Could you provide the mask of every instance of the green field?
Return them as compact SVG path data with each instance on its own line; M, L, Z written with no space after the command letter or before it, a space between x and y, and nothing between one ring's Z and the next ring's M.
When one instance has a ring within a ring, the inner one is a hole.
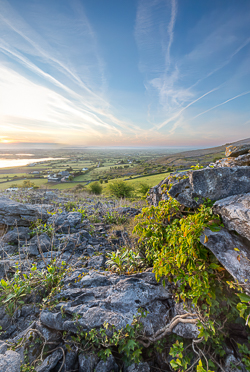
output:
M126 180L125 182L134 187L134 193L136 196L140 196L140 194L136 192L138 188L141 183L145 183L149 185L151 187L155 186L160 182L166 178L170 173L161 173L163 174L151 175L153 176L148 175L141 177L127 180L127 177L123 178L120 178L118 179L123 181ZM103 184L103 193L107 195L108 193L109 195L109 186L108 188L109 183L115 182L115 180L110 180L108 184L106 183Z
M16 181L15 180L8 182L4 183L0 183L0 190L4 190L8 188L13 187L13 185L21 186L23 184L24 180L20 180ZM47 179L34 179L36 180L31 179L30 181L35 184L35 185L40 187L42 185L48 184Z

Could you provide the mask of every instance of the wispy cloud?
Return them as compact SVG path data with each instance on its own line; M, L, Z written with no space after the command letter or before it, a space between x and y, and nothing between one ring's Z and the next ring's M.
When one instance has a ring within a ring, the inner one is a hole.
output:
M48 123L50 128L46 128L47 132L55 133L56 128L66 128L76 133L80 131L88 137L92 135L101 137L106 135L121 136L121 130L134 133L141 129L134 124L123 121L112 114L112 108L105 96L105 88L106 80L104 74L104 64L99 52L97 39L80 2L72 2L74 10L77 15L77 19L58 19L58 25L64 29L62 34L54 36L63 40L64 34L67 39L67 32L72 34L73 39L68 41L67 55L76 53L77 45L77 35L84 33L84 45L79 45L79 49L76 63L65 55L65 40L62 48L59 42L57 48L53 47L11 7L7 1L0 0L1 12L1 29L5 31L5 38L0 38L0 52L7 57L4 62L0 79L2 83L2 90L13 92L17 91L22 92L20 99L25 108L25 100L31 100L32 92L39 97L40 91L44 95L39 104L35 104L36 113L34 107L28 110L18 109L20 105L9 95L11 106L6 114L6 108L2 107L0 113L11 129L11 121L16 129L14 122L17 120L17 115L23 115L24 119L32 116L35 123L39 122L43 116L43 121ZM33 129L31 125L19 125L20 131L24 131L45 132L39 126ZM74 49L70 46L71 41L74 45ZM51 29L51 33L56 31Z
M186 53L175 53L175 29L178 16L178 2L173 0L164 2L160 0L156 2L139 1L135 34L141 59L139 66L145 77L145 84L148 100L148 119L152 125L150 132L159 131L167 138L175 135L177 129L186 128L186 123L190 123L190 112L197 113L193 118L198 117L208 112L248 93L235 94L233 98L227 99L218 104L212 104L228 94L228 87L232 88L236 84L232 84L232 72L230 68L239 54L245 52L250 42L250 38L246 36L245 31L249 24L248 19L248 12L243 13L238 7L236 12L230 9L222 15L218 12L206 13L188 29L187 35L183 34L183 48ZM159 41L162 46L161 51L158 47ZM189 125L190 133L195 131ZM180 39L179 39L178 52L180 49ZM199 114L200 107L204 108ZM220 89L220 95L216 92ZM153 40L157 40L154 45ZM154 56L153 60L149 56Z
M250 91L245 91L247 92L244 92L233 97L229 99L228 99L225 101L210 108L202 112L190 119L190 121L195 119L200 116L217 108L224 105L229 102L246 95L250 94Z
M166 125L171 122L175 119L176 119L188 108L193 105L200 100L210 94L214 92L220 88L220 86L217 87L205 93L201 96L194 100L190 103L184 107L178 112L170 118L165 121L156 127L158 128L156 129L160 129ZM174 124L174 127L169 131L172 133L173 133L173 129L175 126Z

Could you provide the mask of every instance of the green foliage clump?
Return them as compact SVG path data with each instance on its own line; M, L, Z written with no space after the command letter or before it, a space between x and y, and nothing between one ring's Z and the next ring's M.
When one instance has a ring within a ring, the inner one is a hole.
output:
M64 206L67 212L70 212L77 207L77 203L72 201L68 201Z
M144 267L145 267L145 263L139 253L127 248L124 248L124 249L113 252L107 254L108 259L106 263L106 264L111 270L116 272L120 274L124 273L129 274L139 271Z
M6 310L9 315L13 316L14 312L25 303L23 300L34 291L35 291L39 288L40 292L44 294L44 297L52 296L55 291L59 289L62 280L66 272L65 266L66 264L63 260L59 267L55 260L48 265L46 269L39 271L35 263L32 265L31 270L29 274L22 273L17 263L16 271L12 279L1 279L0 284L0 302L6 306Z
M94 182L90 184L89 187L91 193L97 195L103 194L102 193L103 188L102 186L99 182Z
M117 225L126 223L127 219L126 217L114 211L112 212L107 211L104 215L103 218L105 223L109 224L113 224Z
M132 193L134 190L133 186L132 186L121 180L117 180L109 184L109 189L110 193L118 198L128 198L132 196Z
M51 237L53 236L55 231L54 232L54 227L51 225L47 225L45 222L43 225L42 220L38 219L38 220L33 223L32 222L31 229L32 229L30 235L32 237L36 235L40 235L44 233Z
M139 363L141 359L142 349L142 345L138 341L143 329L143 326L140 320L146 317L148 313L138 309L138 314L134 318L131 325L127 324L124 328L116 331L116 327L105 322L99 330L93 329L88 332L83 331L80 327L77 336L71 336L71 339L80 351L85 350L88 345L101 359L106 360L112 353L112 351L117 350L122 356L123 361L128 364L133 363ZM77 321L76 324L78 327Z
M139 241L142 247L149 265L153 265L153 270L158 280L162 280L164 285L166 279L174 284L173 290L176 301L182 301L187 309L193 308L198 317L197 325L199 329L200 346L194 346L199 350L197 359L193 365L197 372L202 372L210 370L203 366L204 360L212 370L217 368L213 363L215 359L220 360L225 356L226 338L230 336L230 324L243 322L239 320L239 315L245 318L249 325L250 314L250 297L242 293L242 289L238 283L233 283L231 276L221 265L216 258L200 241L201 235L205 243L208 239L204 232L205 227L217 232L223 226L219 218L213 214L211 201L207 201L195 211L189 209L182 206L168 195L169 200L160 202L157 207L151 206L143 209L142 214L136 217L137 223L134 230L139 236ZM192 362L194 354L189 355L182 343L177 343L170 349L170 355L174 357L170 364L175 371L186 371ZM200 347L213 349L213 358L206 360L203 356ZM243 349L242 354L244 359L248 360L248 355ZM231 288L236 289L237 293L233 292ZM247 368L247 362L243 362Z
M139 185L138 189L137 190L140 194L145 195L146 195L150 188L150 185L144 182L141 182Z
M140 236L140 241L147 245L146 252L146 256L149 261L153 263L156 278L168 277L168 280L179 283L176 295L177 298L182 300L191 299L194 304L204 301L211 306L211 299L214 295L217 274L223 269L214 256L201 244L200 239L205 227L210 227L219 228L220 221L213 214L211 206L202 205L196 213L185 211L181 212L180 205L175 199L169 198L168 202L160 202L159 206L155 207L144 208L141 215L137 217L138 224L136 225L135 230Z
M35 184L29 180L24 180L21 187L24 188L31 188L35 186Z
M64 205L64 206L67 212L77 212L81 213L82 217L82 222L83 220L83 219L87 217L87 215L85 209L80 207L81 208L79 208L77 203L75 202L70 201L68 202Z

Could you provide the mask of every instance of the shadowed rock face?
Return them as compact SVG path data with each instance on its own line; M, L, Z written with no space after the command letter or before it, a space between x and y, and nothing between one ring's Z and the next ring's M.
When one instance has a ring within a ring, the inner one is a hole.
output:
M46 220L48 217L46 210L40 207L27 204L23 204L4 197L0 198L0 224L11 226L30 226L31 223L37 221L37 219Z
M214 205L213 209L215 213L221 215L223 222L227 229L235 231L250 241L250 193L239 195L230 197L217 201Z
M243 155L249 152L250 150L250 144L244 144L246 145L236 146L232 145L227 147L225 153L226 157L237 157L241 155Z
M204 202L204 197L216 201L231 196L250 192L250 167L246 167L220 168L205 169L189 172L188 173L188 177L180 181L171 187L169 194L183 205L187 207L196 208L200 204Z
M231 233L224 228L219 231L213 233L210 229L205 229L204 234L200 238L201 243L206 247L212 251L212 252L231 275L242 284L246 284L245 279L249 279L247 280L250 281L250 242L244 240L240 237L235 234ZM205 236L208 238L205 241ZM238 251L235 250L237 247Z
M73 317L79 317L78 323L84 330L88 330L101 327L105 321L119 329L123 328L127 324L131 324L139 308L147 309L149 313L146 318L142 320L146 334L151 335L161 328L170 320L170 316L172 300L172 295L167 286L165 288L155 280L155 275L150 272L128 276L119 276L115 274L105 273L102 274L92 271L78 282L75 282L75 273L67 280L63 289L57 296L58 300L67 299L67 302L60 303L59 308L55 307L56 312L43 311L41 314L41 322L45 325L53 329L60 330L77 331ZM61 313L61 305L66 316L64 318Z

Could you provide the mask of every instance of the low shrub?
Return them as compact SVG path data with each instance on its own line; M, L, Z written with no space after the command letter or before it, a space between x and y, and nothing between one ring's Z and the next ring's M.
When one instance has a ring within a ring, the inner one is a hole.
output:
M94 182L90 184L89 187L91 193L97 195L103 194L102 193L103 188L102 186L99 182Z
M140 183L138 188L137 190L140 194L145 195L146 195L150 188L150 185L144 182Z
M134 187L121 180L117 180L109 184L109 189L110 193L118 198L122 198L131 197L134 190Z

